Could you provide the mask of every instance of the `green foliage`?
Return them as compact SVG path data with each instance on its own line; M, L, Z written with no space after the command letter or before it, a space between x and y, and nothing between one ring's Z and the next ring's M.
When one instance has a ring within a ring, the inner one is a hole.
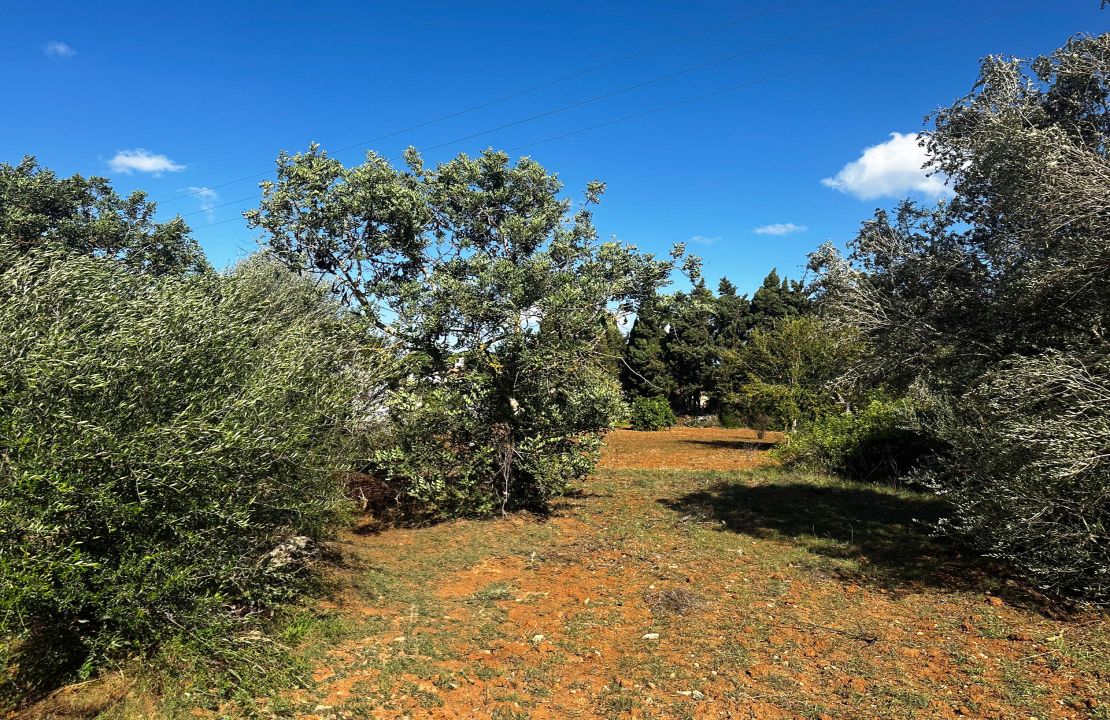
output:
M862 350L856 332L838 332L818 318L803 316L781 319L770 327L753 330L747 343L734 350L721 350L721 362L716 371L722 394L720 413L723 425L739 424L759 429L791 430L802 422L809 421L833 411L837 404L845 405L850 391L844 384L846 371Z
M822 407L821 398L814 393L803 388L764 382L758 380L741 385L737 390L723 398L719 417L724 427L748 427L761 431L769 430L786 431L794 428L805 418L815 416Z
M402 170L371 153L362 166L347 168L314 146L305 154L279 157L277 182L265 184L262 206L247 217L262 230L275 254L292 269L324 278L378 327L383 348L406 361L379 429L385 445L378 448L369 464L421 512L435 516L488 513L496 508L538 507L593 467L599 437L620 415L621 403L611 371L609 314L633 312L664 283L684 251L679 247L664 261L617 242L599 242L591 212L605 186L590 182L582 208L572 216L558 179L528 157L512 163L506 154L489 151L474 159L464 155L429 169L411 149Z
M917 467L936 446L922 427L918 409L912 401L905 399L895 401L873 399L854 412L831 414L804 425L798 432L792 433L784 444L775 450L777 457L787 465L800 465L864 481L893 481Z
M714 299L710 290L700 280L689 294L679 293L675 295L669 315L670 329L663 342L664 357L672 383L670 397L672 405L681 412L691 415L701 410L701 394L709 388L711 374L716 360L716 355L711 336L714 306Z
M498 361L512 363L521 376L515 387L520 400L504 409L489 406L488 399L496 390L481 383L497 383L499 374L466 368L465 362L439 383L412 377L389 396L389 417L380 436L381 447L372 453L370 470L387 480L398 492L404 511L431 518L481 515L512 508L542 508L548 500L564 492L571 481L586 476L595 466L603 432L622 414L619 386L603 367L584 373L553 373L549 367L526 365L539 359L501 349Z
M809 310L810 300L803 282L778 277L777 270L772 269L753 296L749 307L748 316L749 329L770 327L782 320L804 314Z
M713 324L713 342L719 348L735 350L744 342L751 327L750 302L745 295L737 295L737 287L724 276L718 284L718 296L715 302Z
M1068 353L1052 352L1003 364L953 406L939 424L940 434L947 444L943 472L931 475L932 486L949 500L954 512L943 527L970 539L987 554L1010 562L1044 589L1081 596L1103 604L1110 604L1110 458L1106 451L1110 446L1110 347L1103 345L1089 357L1077 358Z
M860 330L872 350L855 369L864 377L900 393L915 386L953 410L936 430L950 450L939 455L929 482L953 500L954 511L945 528L987 553L1007 560L1041 586L1107 602L1106 516L1108 476L1099 454L1105 455L1105 401L1093 402L1104 393L1107 330L1110 326L1110 215L1107 211L1110 188L1110 35L1074 37L1051 55L1030 61L988 56L972 93L934 115L936 129L925 137L933 169L947 176L955 197L931 209L906 202L892 215L880 212L862 228L846 259L828 245L811 258L825 314Z
M87 178L77 175L61 180L52 172L39 166L34 157L25 157L19 165L0 164L0 271L5 270L26 254L36 250L52 250L89 256L114 258L124 267L133 272L157 275L207 271L208 265L197 243L188 236L188 228L179 217L165 223L153 222L155 207L140 191L121 199L104 177Z
M212 274L157 279L131 273L114 260L32 252L0 272L0 475L0 637L8 651L17 652L25 690L67 671L85 675L106 659L147 650L170 637L207 638L205 652L215 661L257 614L294 594L305 576L299 557L341 516L341 493L334 480L355 390L360 334L316 288L273 263L255 258L225 277Z
M631 428L635 430L648 431L662 430L673 426L676 422L676 417L667 400L662 397L637 397L632 402L630 406L629 420Z
M675 385L663 355L663 343L666 336L666 317L663 310L663 299L654 293L641 304L632 328L628 335L621 375L622 387L630 397L652 397L669 393Z

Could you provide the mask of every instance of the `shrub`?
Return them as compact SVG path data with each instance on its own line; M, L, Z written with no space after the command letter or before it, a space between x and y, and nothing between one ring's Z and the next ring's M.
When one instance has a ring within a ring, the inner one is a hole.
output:
M405 512L430 517L476 516L509 509L541 509L549 499L565 492L570 482L588 475L596 463L604 430L612 425L623 409L618 384L604 368L561 373L552 367L518 374L519 399L503 408L487 402L497 377L467 370L464 360L453 374L443 379L413 377L389 395L389 418L372 458L372 472L394 486Z
M939 424L951 450L942 458L943 468L932 475L932 486L952 503L952 515L942 526L987 554L1012 564L1043 589L1079 596L1103 604L1110 604L1110 442L1110 354L1104 346L1090 359L1059 352L1011 361L989 375Z
M818 416L827 409L828 401L818 394L802 387L753 381L741 386L737 392L730 394L723 399L719 415L722 425L729 427L749 427L758 431L775 430L789 431L805 419Z
M922 429L916 406L907 399L895 401L875 399L856 412L828 415L804 426L775 451L779 459L788 464L799 464L861 480L888 481L910 472L936 445Z
M636 397L631 404L629 418L631 428L635 430L652 431L668 428L676 424L676 416L666 399L662 397Z
M172 636L219 640L205 651L214 655L258 613L295 593L305 574L298 560L341 514L341 494L332 478L352 394L352 352L359 334L311 284L262 259L246 263L231 274L156 279L126 271L112 260L31 254L0 273L0 577L0 650L17 651L22 670L60 677L76 670L82 676L106 659L149 649Z

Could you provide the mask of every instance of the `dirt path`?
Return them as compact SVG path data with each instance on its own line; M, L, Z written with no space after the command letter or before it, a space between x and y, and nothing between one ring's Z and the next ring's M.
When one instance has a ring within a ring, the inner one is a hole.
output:
M304 718L723 718L1110 717L1107 630L1101 618L1052 620L1029 595L923 538L914 524L938 509L928 497L787 474L770 467L748 432L720 430L675 430L658 433L616 432L611 437L602 468L580 493L560 504L552 518L514 517L347 537L342 546L351 558L349 587L320 611L325 631L309 632L301 648L316 668L313 687L284 696L274 712ZM733 472L703 472L709 466Z

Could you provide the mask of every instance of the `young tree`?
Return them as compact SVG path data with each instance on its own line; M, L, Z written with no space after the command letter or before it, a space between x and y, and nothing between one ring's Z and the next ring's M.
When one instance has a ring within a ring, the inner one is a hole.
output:
M61 179L53 172L39 166L34 157L27 156L18 165L0 164L0 272L34 250L57 249L77 255L113 258L132 272L160 275L207 271L209 267L199 246L188 234L188 228L179 217L162 224L154 222L155 205L140 191L122 199L112 188L108 180L100 177L84 178L79 175Z
M346 168L314 145L305 154L279 156L276 182L264 183L261 207L247 215L277 256L295 270L324 278L374 322L392 351L409 359L411 370L389 400L391 444L376 454L375 465L430 514L484 513L496 508L538 506L592 468L601 434L620 412L619 388L606 369L608 351L604 317L611 312L635 312L638 299L651 296L667 279L682 248L663 261L616 242L599 242L590 210L605 189L600 182L589 183L582 208L571 217L559 180L528 157L512 163L506 154L488 150L475 159L464 155L429 169L413 149L406 154L406 167L398 170L372 152L359 167Z
M764 420L785 429L794 429L801 421L813 419L822 413L836 409L851 409L851 394L841 383L847 370L862 350L855 333L833 328L814 316L782 318L769 328L755 328L747 343L738 350L725 353L720 368L722 393L727 411L751 422L757 414L765 415Z

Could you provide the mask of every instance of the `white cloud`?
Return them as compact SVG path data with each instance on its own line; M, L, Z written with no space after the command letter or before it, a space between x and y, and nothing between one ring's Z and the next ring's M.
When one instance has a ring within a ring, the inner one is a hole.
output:
M207 218L210 221L215 219L214 208L220 198L219 193L210 188L192 186L187 188L187 192L197 198L199 210L204 211Z
M918 134L893 132L888 141L865 149L859 159L845 165L834 177L822 179L822 184L862 200L867 200L882 197L901 197L910 192L918 192L936 199L949 193L941 175L928 175L924 167L929 158L926 149L920 146Z
M108 161L111 171L127 174L134 172L148 173L158 176L165 172L177 172L185 169L184 165L177 164L164 155L155 155L143 149L120 150Z
M722 239L718 236L712 236L712 237L700 235L694 235L686 242L707 246L713 245Z
M796 233L802 233L808 230L807 226L790 222L786 223L777 223L765 225L754 228L753 232L759 235L764 235L781 236Z
M68 58L76 55L77 51L67 44L63 42L55 41L50 41L43 46L42 50L48 57L59 58Z

